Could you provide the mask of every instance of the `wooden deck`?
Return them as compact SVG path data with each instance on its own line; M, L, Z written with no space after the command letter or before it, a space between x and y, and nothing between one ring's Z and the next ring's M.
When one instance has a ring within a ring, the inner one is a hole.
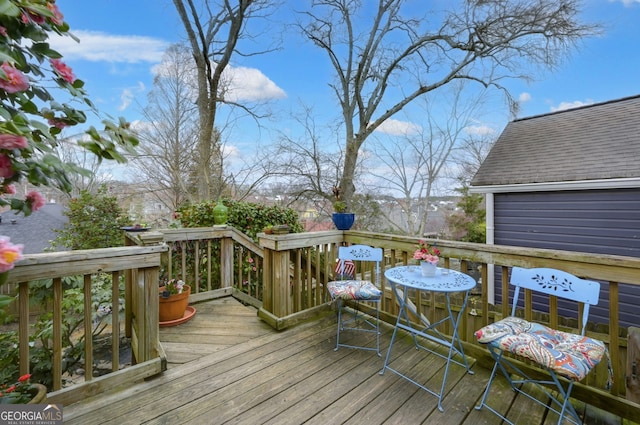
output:
M435 397L388 371L380 376L383 360L372 352L345 348L335 351L335 317L331 314L320 320L280 332L275 331L257 318L255 309L244 306L230 296L206 303L196 304L197 313L191 321L175 327L161 329L161 338L169 360L169 370L159 376L113 393L100 395L64 408L64 423L85 425L94 424L303 424L499 424L499 419L486 410L478 411L474 409L488 379L489 371L478 366L471 360L473 375L467 374L462 367L452 366L443 405L445 413L438 411ZM444 362L440 357L415 349L410 338L403 335L393 350L393 367L405 371L430 388L439 388ZM505 406L511 406L508 417L518 424L549 424L557 421L541 407L507 389L493 394ZM596 418L587 408L589 424L620 424L620 418L600 415ZM391 336L392 327L385 325L382 336L383 358Z

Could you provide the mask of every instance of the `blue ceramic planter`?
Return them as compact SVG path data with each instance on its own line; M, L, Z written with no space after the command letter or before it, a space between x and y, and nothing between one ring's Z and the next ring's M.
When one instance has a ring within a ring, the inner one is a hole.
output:
M339 230L349 230L352 226L354 222L355 218L355 213L333 213L332 220L335 226Z

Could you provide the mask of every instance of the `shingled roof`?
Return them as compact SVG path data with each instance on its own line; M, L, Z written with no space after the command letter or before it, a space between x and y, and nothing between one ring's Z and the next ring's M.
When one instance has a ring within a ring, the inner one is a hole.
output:
M634 96L567 110L515 120L509 123L478 170L472 181L471 186L484 186L586 181L590 180L636 178L640 177L640 96Z
M12 211L5 211L0 214L0 235L8 236L13 244L23 244L23 254L29 254L42 253L45 249L50 247L50 241L56 238L57 234L53 229L62 229L68 218L63 214L64 208L62 205L50 203L45 205L37 211L26 217L22 214L16 214ZM58 248L59 251L65 248Z

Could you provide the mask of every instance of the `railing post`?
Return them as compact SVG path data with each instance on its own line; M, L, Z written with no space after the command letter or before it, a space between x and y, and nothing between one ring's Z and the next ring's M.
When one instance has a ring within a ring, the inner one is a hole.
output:
M143 356L145 361L155 358L158 356L159 328L158 324L159 310L159 296L158 292L159 272L159 267L146 268L142 274L144 280L143 284L145 289L146 303L145 302L146 310L144 313L144 323L146 328L146 338Z
M125 277L125 286L124 290L125 296L124 302L125 336L130 339L132 335L132 322L133 290L132 292L133 284L133 280L134 270L129 269L125 271L124 275Z
M135 273L133 273L135 285L132 292L135 293L132 302L132 320L134 324L134 339L132 340L133 362L137 363L141 363L154 358L158 356L158 349L157 344L159 340L158 313L159 305L158 287L159 270L156 266L148 268L140 269Z
M293 297L291 293L290 278L290 264L289 257L290 253L288 250L278 251L264 248L263 275L263 304L262 308L277 317L283 317L293 313Z
M273 269L272 261L273 254L272 256L273 250L264 247L263 254L263 309L269 313L274 314L273 301L274 296L273 295L274 287L273 283L274 279L272 271Z
M234 242L232 238L222 238L221 241L221 263L220 278L221 288L233 287L234 259Z
M272 252L272 264L273 304L273 314L279 317L283 317L293 313L292 302L292 296L290 288L290 271L289 250Z
M20 376L30 372L29 351L29 287L28 282L19 282L19 294L18 299L19 309L18 307L19 315L19 364Z

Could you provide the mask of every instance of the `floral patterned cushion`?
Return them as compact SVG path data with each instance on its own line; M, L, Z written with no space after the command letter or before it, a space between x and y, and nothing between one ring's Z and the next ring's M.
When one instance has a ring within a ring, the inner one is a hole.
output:
M479 342L488 344L504 351L513 353L533 361L544 366L569 379L576 381L582 380L602 359L606 354L609 364L609 380L606 387L610 388L612 381L612 370L606 346L603 342L588 337L556 330L537 323L514 317L508 317L493 324L488 325L476 331L475 335Z
M332 281L327 284L327 289L333 299L356 300L379 300L382 293L374 284L369 281L355 280L343 280L341 281Z

